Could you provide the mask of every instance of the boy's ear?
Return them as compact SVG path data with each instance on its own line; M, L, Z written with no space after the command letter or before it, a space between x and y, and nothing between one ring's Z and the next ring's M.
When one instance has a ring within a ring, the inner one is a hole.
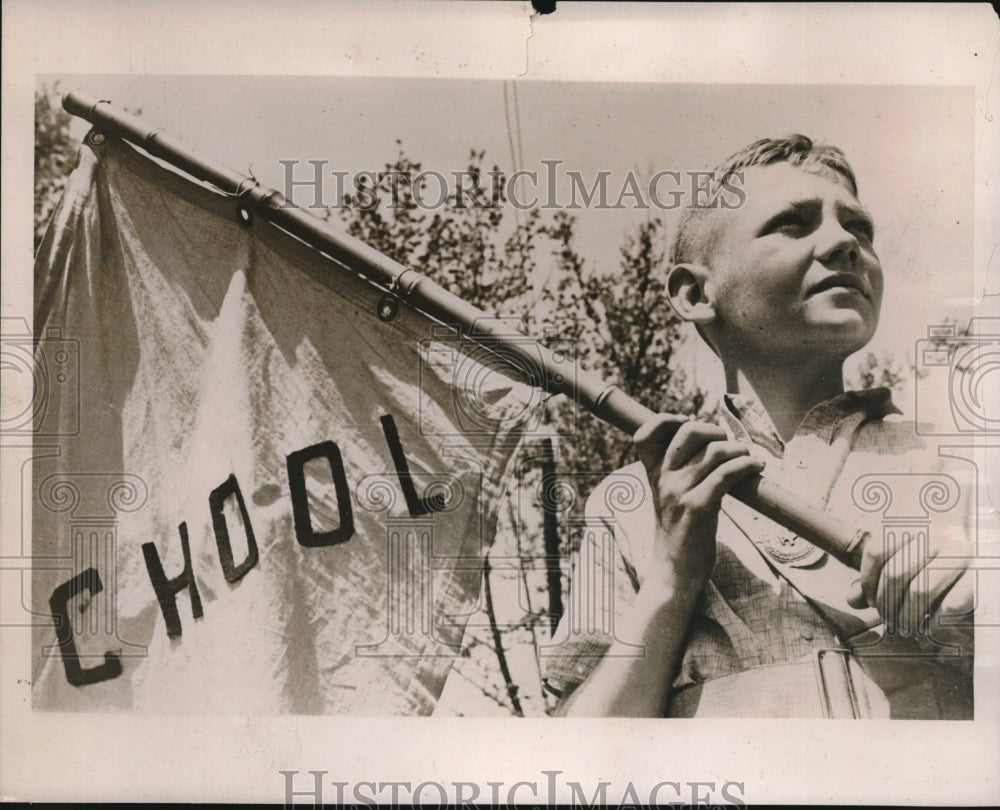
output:
M701 264L693 263L681 263L671 266L667 276L667 291L670 303L679 316L684 320L698 324L705 324L714 320L716 315L712 293L712 286L708 268Z

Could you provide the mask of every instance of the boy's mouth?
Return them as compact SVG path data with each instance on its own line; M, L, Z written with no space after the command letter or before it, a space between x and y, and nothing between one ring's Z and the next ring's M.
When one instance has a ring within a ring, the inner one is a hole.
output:
M832 289L842 288L857 291L868 300L872 295L865 279L860 276L849 273L834 273L818 282L807 289L807 295L812 295Z

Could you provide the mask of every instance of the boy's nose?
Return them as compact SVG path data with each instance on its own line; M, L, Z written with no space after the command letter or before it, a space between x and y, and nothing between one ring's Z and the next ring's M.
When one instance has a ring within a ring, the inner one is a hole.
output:
M838 261L845 261L849 266L853 266L858 260L860 255L860 246L856 236L838 223L831 223L817 231L817 258L826 265Z

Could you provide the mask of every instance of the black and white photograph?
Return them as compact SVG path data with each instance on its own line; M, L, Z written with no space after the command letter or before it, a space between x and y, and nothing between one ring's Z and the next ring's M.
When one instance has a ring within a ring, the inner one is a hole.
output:
M170 12L95 3L91 20L57 2L5 7L0 610L0 795L6 800L271 802L746 806L757 802L990 804L997 800L1000 632L1000 269L996 252L1000 24L990 5L763 5L452 3L292 4L285 10L171 4Z

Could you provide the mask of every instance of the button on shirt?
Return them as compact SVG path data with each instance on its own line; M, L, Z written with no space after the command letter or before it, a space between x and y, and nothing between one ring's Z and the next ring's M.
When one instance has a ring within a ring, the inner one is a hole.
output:
M725 497L719 521L715 567L698 601L674 689L763 665L798 661L818 648L877 644L884 636L877 610L851 608L846 601L858 573L732 498ZM765 477L881 538L881 517L858 508L873 503L865 486L888 476L934 470L940 463L908 421L886 419L897 411L886 388L844 393L811 409L790 441L783 442L762 406L746 397L728 395L717 410L718 421L732 437L751 446L751 453L766 462ZM632 606L651 552L655 521L645 470L635 463L606 477L588 499L579 552L575 555L570 597L552 646L544 651L547 681L556 689L570 690L587 678L614 639L629 645L636 641L623 636L622 614ZM966 504L957 502L946 521L946 530L962 534L969 531Z

